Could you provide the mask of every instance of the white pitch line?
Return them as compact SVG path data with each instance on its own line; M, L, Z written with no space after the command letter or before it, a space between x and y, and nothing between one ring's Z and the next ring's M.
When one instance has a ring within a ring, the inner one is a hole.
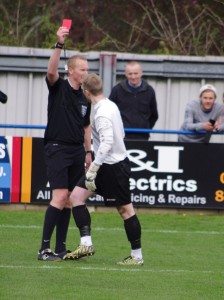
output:
M189 273L210 274L224 274L224 271L199 270L190 270L178 269L180 270L174 269L147 269L143 266L135 267L120 268L92 267L82 267L72 266L71 268L71 264L69 267L64 265L64 266L47 265L37 266L33 266L13 265L0 265L0 269L40 269L44 270L63 269L72 269L72 270L76 269L82 271L87 271L85 270L92 271L98 271L109 272L107 271L116 272L138 272L159 273L177 273L175 274L184 273Z
M156 230L146 229L142 229L143 232L154 233L173 234L193 234L212 235L224 235L224 231L221 232L217 231L190 231L170 230ZM0 224L0 228L4 228L8 229L12 228L13 229L41 229L42 227L43 226L33 225L18 225L4 224ZM122 231L125 229L121 228L114 228L98 227L94 228L93 226L93 231ZM77 230L77 228L75 227L69 227L70 230Z
M42 226L34 225L18 225L4 224L0 224L0 228L7 228L11 229L9 228L18 229L40 229L41 227Z

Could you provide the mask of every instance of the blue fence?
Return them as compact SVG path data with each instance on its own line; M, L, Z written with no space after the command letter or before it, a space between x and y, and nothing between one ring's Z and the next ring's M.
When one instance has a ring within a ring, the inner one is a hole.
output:
M128 133L146 133L165 134L180 134L187 135L204 134L207 132L205 131L200 131L194 132L196 131L180 130L171 130L159 129L155 129L135 128L125 128L125 132ZM22 124L0 124L0 128L4 128L25 129L44 129L47 127L43 125L34 125L28 124L30 125ZM212 132L212 134L224 134L224 132Z

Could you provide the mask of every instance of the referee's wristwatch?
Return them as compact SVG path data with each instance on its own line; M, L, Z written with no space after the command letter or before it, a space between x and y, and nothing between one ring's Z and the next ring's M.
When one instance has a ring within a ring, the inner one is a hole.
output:
M88 150L87 149L86 154L90 153L92 156L93 152L92 150Z
M63 49L64 45L63 43L57 42L54 46L54 48L61 49Z

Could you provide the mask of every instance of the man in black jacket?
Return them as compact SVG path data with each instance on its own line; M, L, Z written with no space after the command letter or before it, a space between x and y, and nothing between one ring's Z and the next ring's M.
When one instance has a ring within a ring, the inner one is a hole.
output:
M135 61L131 61L126 64L125 73L126 79L118 84L112 89L109 99L116 103L120 111L123 123L125 128L137 128L152 129L154 126L158 118L157 103L154 89L144 80L142 78L142 70L141 65ZM148 140L149 134L145 133L137 134L139 133L126 133L126 139Z

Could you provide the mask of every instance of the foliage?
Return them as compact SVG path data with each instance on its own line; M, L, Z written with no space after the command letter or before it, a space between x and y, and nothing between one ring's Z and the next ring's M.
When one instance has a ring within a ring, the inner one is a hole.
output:
M190 55L223 55L224 49L224 1L220 0L137 0L130 0L127 5L127 0L106 0L102 1L88 0L41 0L37 1L31 0L16 0L12 1L0 0L0 45L38 47L46 48L52 46L56 41L56 32L63 18L72 18L73 26L66 44L68 48L75 48L81 51L98 50L144 53Z

